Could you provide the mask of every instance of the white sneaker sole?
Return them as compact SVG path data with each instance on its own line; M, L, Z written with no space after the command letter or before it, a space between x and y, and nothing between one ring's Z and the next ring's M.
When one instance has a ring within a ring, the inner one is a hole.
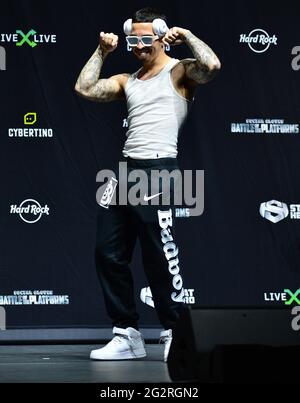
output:
M130 351L119 352L119 353L113 355L111 354L101 352L97 352L97 350L93 350L90 354L90 359L95 360L115 360L134 359L146 357L146 353L145 350L139 349L140 350L135 350L134 354Z

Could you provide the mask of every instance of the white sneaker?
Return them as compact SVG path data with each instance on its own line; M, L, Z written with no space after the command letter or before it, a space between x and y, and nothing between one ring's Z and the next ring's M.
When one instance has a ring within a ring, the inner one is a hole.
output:
M167 329L169 330L162 331L160 334L160 336L159 343L163 342L165 344L164 353L164 361L167 362L169 352L172 340L172 329Z
M144 357L146 356L145 346L143 338L141 333L135 329L131 327L125 329L116 327L114 327L113 332L116 336L104 347L96 350L92 350L90 354L90 358L96 360L111 360L134 359Z

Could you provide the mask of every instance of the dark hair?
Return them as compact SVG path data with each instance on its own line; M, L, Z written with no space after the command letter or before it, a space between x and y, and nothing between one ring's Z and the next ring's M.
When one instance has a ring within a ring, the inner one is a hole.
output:
M155 9L154 9L150 7L145 7L135 12L132 18L132 22L134 23L139 22L152 22L154 19L159 18L164 20L165 22L166 20L166 16Z

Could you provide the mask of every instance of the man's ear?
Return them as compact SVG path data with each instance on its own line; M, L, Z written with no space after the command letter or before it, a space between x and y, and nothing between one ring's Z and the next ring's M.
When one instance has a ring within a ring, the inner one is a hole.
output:
M169 51L170 49L170 45L168 44L164 44L162 40L164 38L162 37L158 39L161 44L161 47L164 48L165 51Z

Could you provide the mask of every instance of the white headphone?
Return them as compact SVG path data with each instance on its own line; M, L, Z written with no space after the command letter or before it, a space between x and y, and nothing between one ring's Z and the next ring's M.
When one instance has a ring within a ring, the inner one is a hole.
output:
M166 23L163 19L157 18L152 21L153 32L161 38L162 37L167 33L169 29ZM132 30L132 19L128 19L124 22L123 27L124 32L126 35L130 35ZM170 50L170 46L166 44L166 51ZM129 47L128 50L132 50Z

